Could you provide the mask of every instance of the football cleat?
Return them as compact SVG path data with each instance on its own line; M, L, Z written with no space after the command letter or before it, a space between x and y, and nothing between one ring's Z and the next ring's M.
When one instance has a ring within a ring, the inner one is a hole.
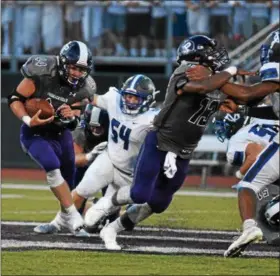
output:
M244 230L242 234L238 239L234 241L224 253L224 257L237 257L241 255L243 251L247 248L248 245L252 243L256 243L261 240L262 240L263 236L263 232L260 228L256 226L252 226Z
M59 232L61 230L59 226L59 229L55 224L49 223L45 223L47 224L41 224L37 226L32 230L35 232L41 234L51 234Z
M121 246L117 243L116 239L117 235L117 233L114 228L107 225L103 227L103 228L100 232L100 236L103 241L105 245L106 249L111 250L121 250Z

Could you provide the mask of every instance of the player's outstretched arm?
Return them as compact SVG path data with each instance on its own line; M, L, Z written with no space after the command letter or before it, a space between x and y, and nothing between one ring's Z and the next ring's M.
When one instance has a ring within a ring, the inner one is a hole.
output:
M263 98L271 93L277 91L280 87L279 83L267 81L250 86L240 85L238 84L228 83L221 87L221 91L229 96L233 96L232 97L245 103L247 103L251 101L259 98Z
M212 91L220 88L227 83L232 76L236 75L238 69L234 66L230 67L223 71L217 74L211 75L209 75L211 73L208 69L203 66L199 66L206 69L201 69L203 70L208 70L208 73L208 77L199 80L199 82L196 78L192 78L192 73L195 69L198 66L194 66L196 67L190 68L186 71L186 76L189 81L184 84L184 86L179 89L177 93L180 95L186 93L195 93L204 94L212 92Z

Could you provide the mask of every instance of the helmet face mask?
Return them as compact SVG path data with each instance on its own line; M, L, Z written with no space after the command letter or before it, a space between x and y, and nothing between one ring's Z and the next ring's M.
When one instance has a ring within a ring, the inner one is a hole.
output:
M238 130L242 127L245 120L239 113L235 113L231 114L229 113L224 116L224 118L216 118L220 116L215 117L213 121L214 125L214 130L215 134L220 142L224 142L226 139L230 139L232 136L236 134Z
M223 69L230 61L228 54L226 50L223 46L218 47L217 41L206 36L200 35L195 35L183 41L179 46L177 50L177 61L179 65L183 61L196 64L200 64L204 66L209 67L214 71L219 71Z
M150 107L154 101L156 93L154 84L151 79L144 75L136 75L131 77L125 81L121 90L120 91L121 96L120 103L120 108L124 114L132 115L136 115L141 114L149 110Z
M59 65L59 72L62 78L71 86L75 88L83 86L85 80L91 72L93 64L93 60L92 55L90 51L86 45L82 42L78 41L71 41L63 46L60 52L59 57L60 64Z
M107 112L106 111L99 108L90 104L88 104L85 109L84 114L84 125L85 129L90 135L95 137L99 137L106 133L107 136L109 125L109 117Z

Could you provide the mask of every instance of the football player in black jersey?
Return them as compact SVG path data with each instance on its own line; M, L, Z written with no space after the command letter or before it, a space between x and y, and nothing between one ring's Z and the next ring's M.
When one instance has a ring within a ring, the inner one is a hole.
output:
M53 193L59 201L61 206L61 211L58 215L63 225L73 233L79 232L83 231L83 220L81 216L74 206L69 187L73 186L75 170L75 157L71 130L75 129L78 123L80 111L71 109L74 105L79 105L83 102L88 102L92 100L96 87L94 80L89 75L93 65L93 60L91 52L83 42L77 41L72 41L63 46L58 56L31 56L21 68L21 72L24 78L8 98L9 104L12 111L23 123L20 130L20 140L23 150L45 170L47 182ZM50 101L56 111L56 115L44 120L39 119L40 110L31 119L28 115L24 106L25 101L31 98L37 98L46 99Z
M154 128L147 135L138 157L134 178L134 182L129 193L126 187L119 189L113 197L113 204L118 205L126 203L138 203L129 208L120 218L102 229L100 235L108 249L119 249L116 239L116 234L124 229L128 229L148 217L153 213L162 213L171 203L173 195L182 185L187 175L189 160L201 137L211 115L218 110L221 100L221 93L216 90L226 83L231 77L239 73L236 67L230 67L219 74L222 78L213 73L221 70L229 61L227 51L222 47L218 47L217 42L206 36L198 35L189 38L182 42L177 51L179 67L174 72L170 78L164 103L161 110L154 120ZM188 81L185 75L187 68L197 65L201 64L208 69L209 78L200 82Z

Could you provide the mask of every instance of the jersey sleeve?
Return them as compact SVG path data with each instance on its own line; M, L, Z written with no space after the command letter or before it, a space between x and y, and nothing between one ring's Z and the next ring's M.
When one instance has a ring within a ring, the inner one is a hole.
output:
M55 76L56 72L57 63L57 59L56 56L31 56L23 65L20 70L23 76L27 78L34 79L41 78L39 77L46 76Z
M280 63L272 62L271 62L264 64L260 69L260 73L261 81L263 82L267 81L271 81L280 83Z
M110 87L109 91L106 94L102 95L98 95L97 102L97 106L108 111L109 109L110 104L115 104L117 96L118 96L118 89L114 87Z

